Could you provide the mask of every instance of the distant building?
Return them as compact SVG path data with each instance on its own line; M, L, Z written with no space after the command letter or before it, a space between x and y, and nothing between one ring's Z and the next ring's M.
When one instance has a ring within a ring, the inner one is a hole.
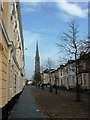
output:
M78 60L78 77L80 84L81 82L82 89L90 89L90 52L86 54L85 53L81 53L80 58Z
M71 88L75 87L76 86L76 82L75 69L75 63L72 59L72 61L68 61L65 65L60 65L60 67L59 67L55 70L51 72L52 80L52 85L54 85L54 84L58 86L63 86L68 89Z
M64 65L60 65L59 69L58 67L59 75L59 86L65 85L64 84Z
M55 71L54 69L51 73L51 85L54 85L55 83Z
M55 85L59 86L59 69L56 69L52 71L51 74L51 85Z
M60 67L56 68L58 69L52 71L51 74L51 84L53 85L55 84L62 87L65 87L67 90L71 88L75 88L76 86L76 68L75 66L77 65L75 65L77 61L78 74L77 72L78 76L78 83L81 87L82 89L86 89L86 90L90 89L90 51L89 53L85 53L81 54L80 58L76 61L74 60L70 60L64 65L60 65Z
M75 60L69 60L65 66L64 69L65 67L65 73L64 82L67 89L71 88L75 88L76 86L76 71L75 64Z
M40 67L40 60L38 47L38 40L36 43L36 50L35 63L35 74L34 79L36 83L39 83L41 80Z
M41 83L45 84L48 84L49 82L49 70L47 69L46 68L43 72L43 82Z

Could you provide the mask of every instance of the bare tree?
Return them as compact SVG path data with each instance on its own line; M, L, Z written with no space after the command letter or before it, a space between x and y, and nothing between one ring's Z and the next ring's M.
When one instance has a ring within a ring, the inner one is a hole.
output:
M90 51L90 37L86 38L82 40L81 39L80 48L81 53L83 51L85 53L89 53Z
M77 60L79 58L80 52L80 40L78 40L79 27L78 23L74 20L72 20L69 24L69 31L68 32L64 32L58 36L61 41L57 45L60 49L60 53L64 61L66 61L70 59L76 60L75 61L75 67L76 81L76 92L77 90L76 95L76 101L78 101L79 103L80 99L80 86L78 80L78 67L77 69L78 65ZM63 51L63 55L62 53Z
M49 71L49 78L50 82L49 80L50 86L50 92L52 92L52 91L51 78L51 72L54 66L54 63L51 58L48 58L46 61L46 67Z

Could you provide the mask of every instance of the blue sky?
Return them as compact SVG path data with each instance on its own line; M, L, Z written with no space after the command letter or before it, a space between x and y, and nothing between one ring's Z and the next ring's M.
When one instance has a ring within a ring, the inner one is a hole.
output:
M64 31L66 32L68 29L68 22L70 22L70 20L75 19L78 21L79 25L79 30L80 30L79 34L79 38L85 38L86 34L87 36L88 28L88 8L87 3L83 2L75 2L71 3L65 0L62 1L64 2L25 2L21 2L21 13L23 30L24 38L24 47L28 49L26 50L25 51L25 66L26 76L28 79L32 79L31 78L34 73L35 56L36 44L36 40L38 40L39 46L40 61L41 65L44 65L46 60L49 58L50 58L54 61L56 66L60 65L59 61L58 63L59 57L59 53L58 55L59 50L56 45L56 43L59 43L58 34Z

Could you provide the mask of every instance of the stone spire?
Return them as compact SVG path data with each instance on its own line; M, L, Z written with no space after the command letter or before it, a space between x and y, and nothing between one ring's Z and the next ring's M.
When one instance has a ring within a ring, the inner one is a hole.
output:
M37 39L36 46L36 50L35 63L35 81L37 84L40 80L41 81L40 68L40 60L38 47L38 41Z
M39 59L39 55L38 46L38 41L37 39L36 46L36 58Z

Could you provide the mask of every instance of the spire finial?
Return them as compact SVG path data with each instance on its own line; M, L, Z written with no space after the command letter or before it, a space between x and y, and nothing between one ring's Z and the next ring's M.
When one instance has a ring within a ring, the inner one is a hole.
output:
M36 42L36 55L38 59L39 56L38 45L38 39Z

